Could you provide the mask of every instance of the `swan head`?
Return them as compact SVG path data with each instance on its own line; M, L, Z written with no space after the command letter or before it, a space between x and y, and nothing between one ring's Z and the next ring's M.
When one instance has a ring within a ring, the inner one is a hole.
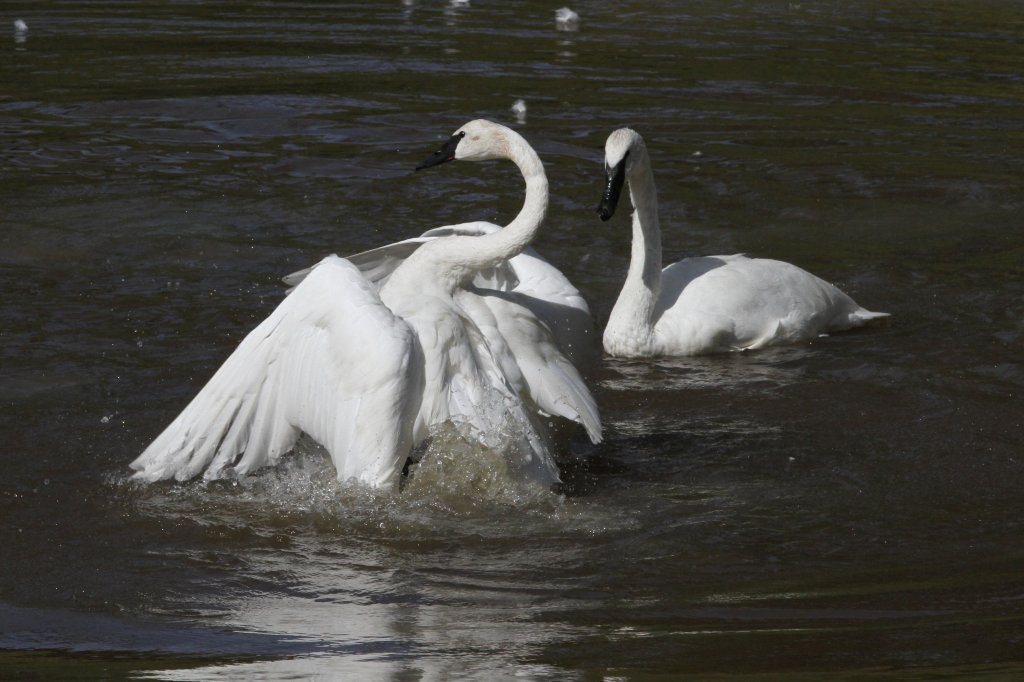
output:
M474 161L509 158L508 136L513 132L505 126L483 119L477 119L460 127L441 148L437 150L425 161L415 168L419 170L435 166L453 160L469 160Z
M605 147L605 167L607 179L606 187L597 211L602 221L607 221L614 215L624 185L634 160L646 151L642 137L631 128L619 128L609 135Z

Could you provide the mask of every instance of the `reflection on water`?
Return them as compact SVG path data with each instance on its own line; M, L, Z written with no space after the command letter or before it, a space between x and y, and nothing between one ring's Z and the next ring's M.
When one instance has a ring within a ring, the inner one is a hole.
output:
M91 673L116 663L158 678L393 677L397 679L594 679L761 674L823 678L1016 678L1022 670L1020 605L1024 256L1020 225L1021 9L1014 3L604 2L581 4L579 31L558 31L550 3L419 2L321 3L40 3L12 0L5 21L23 20L0 46L0 431L0 518L0 665L27 678L72 667ZM535 246L581 289L602 326L624 278L631 246L628 216L602 224L593 213L602 186L601 148L610 129L633 124L646 136L658 184L667 263L688 255L741 252L793 262L834 283L868 307L893 313L890 327L820 338L807 345L683 360L602 361L590 378L606 424L604 444L574 440L560 496L517 486L487 453L441 439L401 492L374 493L336 483L326 453L306 442L279 467L239 481L138 486L125 481L129 463L285 294L278 278L334 252L355 253L441 225L480 219L506 224L522 206L521 180L511 164L457 165L429 177L411 169L456 127L480 115L514 124L543 157L552 187L549 221ZM513 122L517 98L529 104L529 117Z
M804 371L802 363L816 354L817 350L813 345L768 348L761 352L744 352L707 356L676 358L659 358L643 361L608 358L604 364L609 374L614 373L615 377L603 378L601 383L606 388L617 391L660 390L671 391L676 390L727 389L753 388L758 385L779 388L800 380Z
M213 537L183 550L179 560L246 586L246 590L220 594L204 589L180 596L182 607L201 615L219 630L278 638L303 657L269 664L243 664L216 668L218 676L333 674L386 676L417 673L429 680L506 668L514 675L548 678L556 669L519 663L569 632L563 624L541 625L523 615L539 615L575 588L569 580L522 580L538 564L553 568L573 559L560 544L565 536L600 537L631 525L629 521L536 489L527 490L506 474L501 459L481 460L479 451L434 445L403 492L384 492L338 483L325 452L308 442L279 467L237 481L159 486L128 486L140 515L208 529ZM202 668L190 671L152 673L163 679L201 679L213 670ZM218 537L219 549L201 546Z

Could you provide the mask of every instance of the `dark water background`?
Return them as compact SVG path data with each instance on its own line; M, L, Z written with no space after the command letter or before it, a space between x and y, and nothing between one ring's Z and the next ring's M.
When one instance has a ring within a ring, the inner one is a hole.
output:
M160 679L681 679L1017 679L1024 674L1024 219L1024 5L1018 2L579 1L580 31L556 31L553 3L476 1L462 9L444 2L46 2L5 0L0 24L0 677L91 679L136 675ZM247 332L281 300L279 277L333 252L352 253L455 221L512 219L522 200L522 183L511 163L453 164L421 174L411 170L461 123L480 116L514 124L509 107L519 97L530 107L520 129L546 162L553 195L549 222L535 246L581 288L602 326L622 281L629 252L628 218L596 219L604 138L618 125L635 125L648 141L661 196L666 257L740 252L792 261L839 285L868 308L893 313L889 328L822 339L809 345L693 360L602 363L591 379L605 422L605 444L578 447L566 497L519 489L478 454L449 444L405 493L376 495L337 484L321 450L306 443L281 467L240 483L130 486L126 465L169 422Z

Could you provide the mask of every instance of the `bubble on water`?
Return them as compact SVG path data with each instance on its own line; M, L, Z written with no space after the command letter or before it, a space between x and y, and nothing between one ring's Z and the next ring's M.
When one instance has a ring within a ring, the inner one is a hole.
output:
M557 30L570 32L579 30L580 20L578 13L567 7L563 7L555 10L555 21Z

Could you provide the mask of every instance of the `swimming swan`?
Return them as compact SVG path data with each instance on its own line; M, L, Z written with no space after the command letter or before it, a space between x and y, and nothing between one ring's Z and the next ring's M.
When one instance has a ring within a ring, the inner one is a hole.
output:
M547 328L513 299L465 296L476 273L494 268L523 251L543 223L547 207L547 179L537 154L520 135L502 126L478 119L460 128L442 149L444 160L512 159L526 178L526 203L514 221L503 229L477 236L454 235L424 242L392 271L379 290L354 264L332 255L313 267L267 319L249 334L187 407L131 465L138 480L153 481L169 478L185 480L204 472L205 479L245 473L278 461L304 432L329 450L340 480L356 479L376 488L393 483L413 449L424 442L435 427L450 421L462 434L487 446L506 449L512 471L546 486L560 479L546 438L542 415L556 414L583 422L594 440L600 440L600 423L595 403L576 369L558 350Z
M682 356L756 348L809 340L824 333L849 329L889 317L886 313L869 312L832 285L794 265L780 261L735 255L687 258L662 269L660 232L655 184L647 149L640 135L627 127L612 132L605 145L606 189L597 211L604 222L613 216L624 184L627 180L634 211L631 260L626 279L603 334L604 349L609 355L623 357Z

